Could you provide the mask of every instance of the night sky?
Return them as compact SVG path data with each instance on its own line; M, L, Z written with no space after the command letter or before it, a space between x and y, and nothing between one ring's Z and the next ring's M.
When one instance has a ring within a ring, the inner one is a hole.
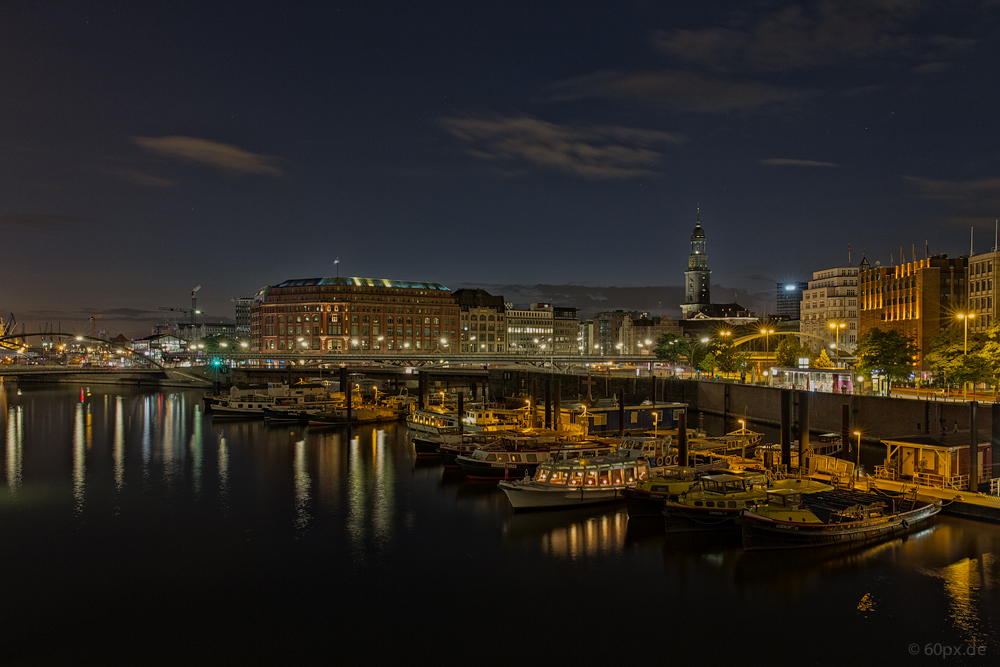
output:
M810 279L811 272L853 261L900 261L899 249L965 254L975 226L975 252L990 251L1000 204L998 101L1000 2L874 0L806 2L325 2L6 2L0 9L0 318L12 311L29 332L46 325L88 330L91 314L113 335L145 336L166 307L190 307L190 289L202 284L198 305L212 319L234 316L230 299L291 278L339 275L439 282L451 288L482 287L520 305L541 299L584 310L635 308L675 317L697 206L707 235L714 298L773 313L775 282Z

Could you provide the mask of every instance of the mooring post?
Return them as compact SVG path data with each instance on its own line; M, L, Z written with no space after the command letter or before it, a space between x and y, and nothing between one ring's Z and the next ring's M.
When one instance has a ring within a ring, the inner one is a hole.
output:
M464 431L463 421L464 413L464 392L461 390L459 390L457 395L458 403L458 429L460 436Z
M799 391L799 424L800 428L799 437L799 468L803 467L805 463L806 450L810 443L809 420L809 391Z
M624 438L625 424L625 391L623 386L619 391L619 435Z
M684 466L688 466L688 443L686 425L686 409L681 411L678 417L678 464Z
M840 458L846 458L848 450L848 444L850 440L850 410L849 405L845 403L842 406L841 441L842 449L841 447Z
M561 430L561 378L555 378L554 399L554 430Z
M969 462L969 491L973 493L978 492L979 465L978 420L978 402L974 400L969 403L970 411L970 439Z
M537 387L537 378L532 377L531 382L531 427L533 428L537 427L538 421L538 408L537 404L538 400Z
M546 377L544 382L545 400L545 428L550 429L552 428L552 381L550 377Z
M788 389L782 389L780 396L781 426L781 464L785 467L786 471L790 469L791 465L791 450L792 434L791 425L792 403L792 390Z

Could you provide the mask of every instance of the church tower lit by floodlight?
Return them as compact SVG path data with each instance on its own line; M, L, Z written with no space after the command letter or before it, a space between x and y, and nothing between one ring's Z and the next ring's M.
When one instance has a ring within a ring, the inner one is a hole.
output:
M697 313L706 309L711 305L710 292L710 281L711 271L708 267L708 261L706 253L706 240L705 233L700 224L700 206L696 216L696 225L691 235L690 241L691 249L685 274L685 302L681 307L684 319L689 319Z

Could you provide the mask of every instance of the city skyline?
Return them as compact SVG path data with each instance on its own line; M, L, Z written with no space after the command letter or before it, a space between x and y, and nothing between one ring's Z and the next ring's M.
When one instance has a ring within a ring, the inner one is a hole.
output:
M233 317L231 299L288 279L337 275L440 282L452 289L482 288L516 303L547 301L588 311L622 308L678 317L689 238L700 205L716 301L734 299L760 313L774 308L774 286L848 261L899 262L899 252L967 254L974 226L976 253L992 249L1000 196L993 109L998 91L986 85L998 59L998 8L990 2L919 3L850 1L660 7L637 1L616 8L515 2L492 8L446 2L431 8L396 2L292 9L273 3L208 7L181 2L154 8L103 3L9 3L0 10L0 142L4 149L0 228L6 251L0 275L0 317L12 312L30 330L60 323L64 331L102 313L101 328L143 336L168 307L190 307L190 289L202 284L198 304L208 318Z

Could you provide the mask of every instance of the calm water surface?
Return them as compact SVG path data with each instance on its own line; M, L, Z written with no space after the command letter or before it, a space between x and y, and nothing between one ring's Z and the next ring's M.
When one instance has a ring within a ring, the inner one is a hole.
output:
M746 554L735 536L666 537L659 524L630 522L623 507L514 515L497 487L444 471L437 461L417 460L400 424L343 430L215 419L203 411L197 391L151 392L93 385L81 401L80 387L0 384L0 437L5 471L0 490L0 662L7 664L501 664L660 664L695 661L699 664L995 664L1000 658L1000 526L940 517L905 537L856 550ZM942 656L973 644L975 656Z

